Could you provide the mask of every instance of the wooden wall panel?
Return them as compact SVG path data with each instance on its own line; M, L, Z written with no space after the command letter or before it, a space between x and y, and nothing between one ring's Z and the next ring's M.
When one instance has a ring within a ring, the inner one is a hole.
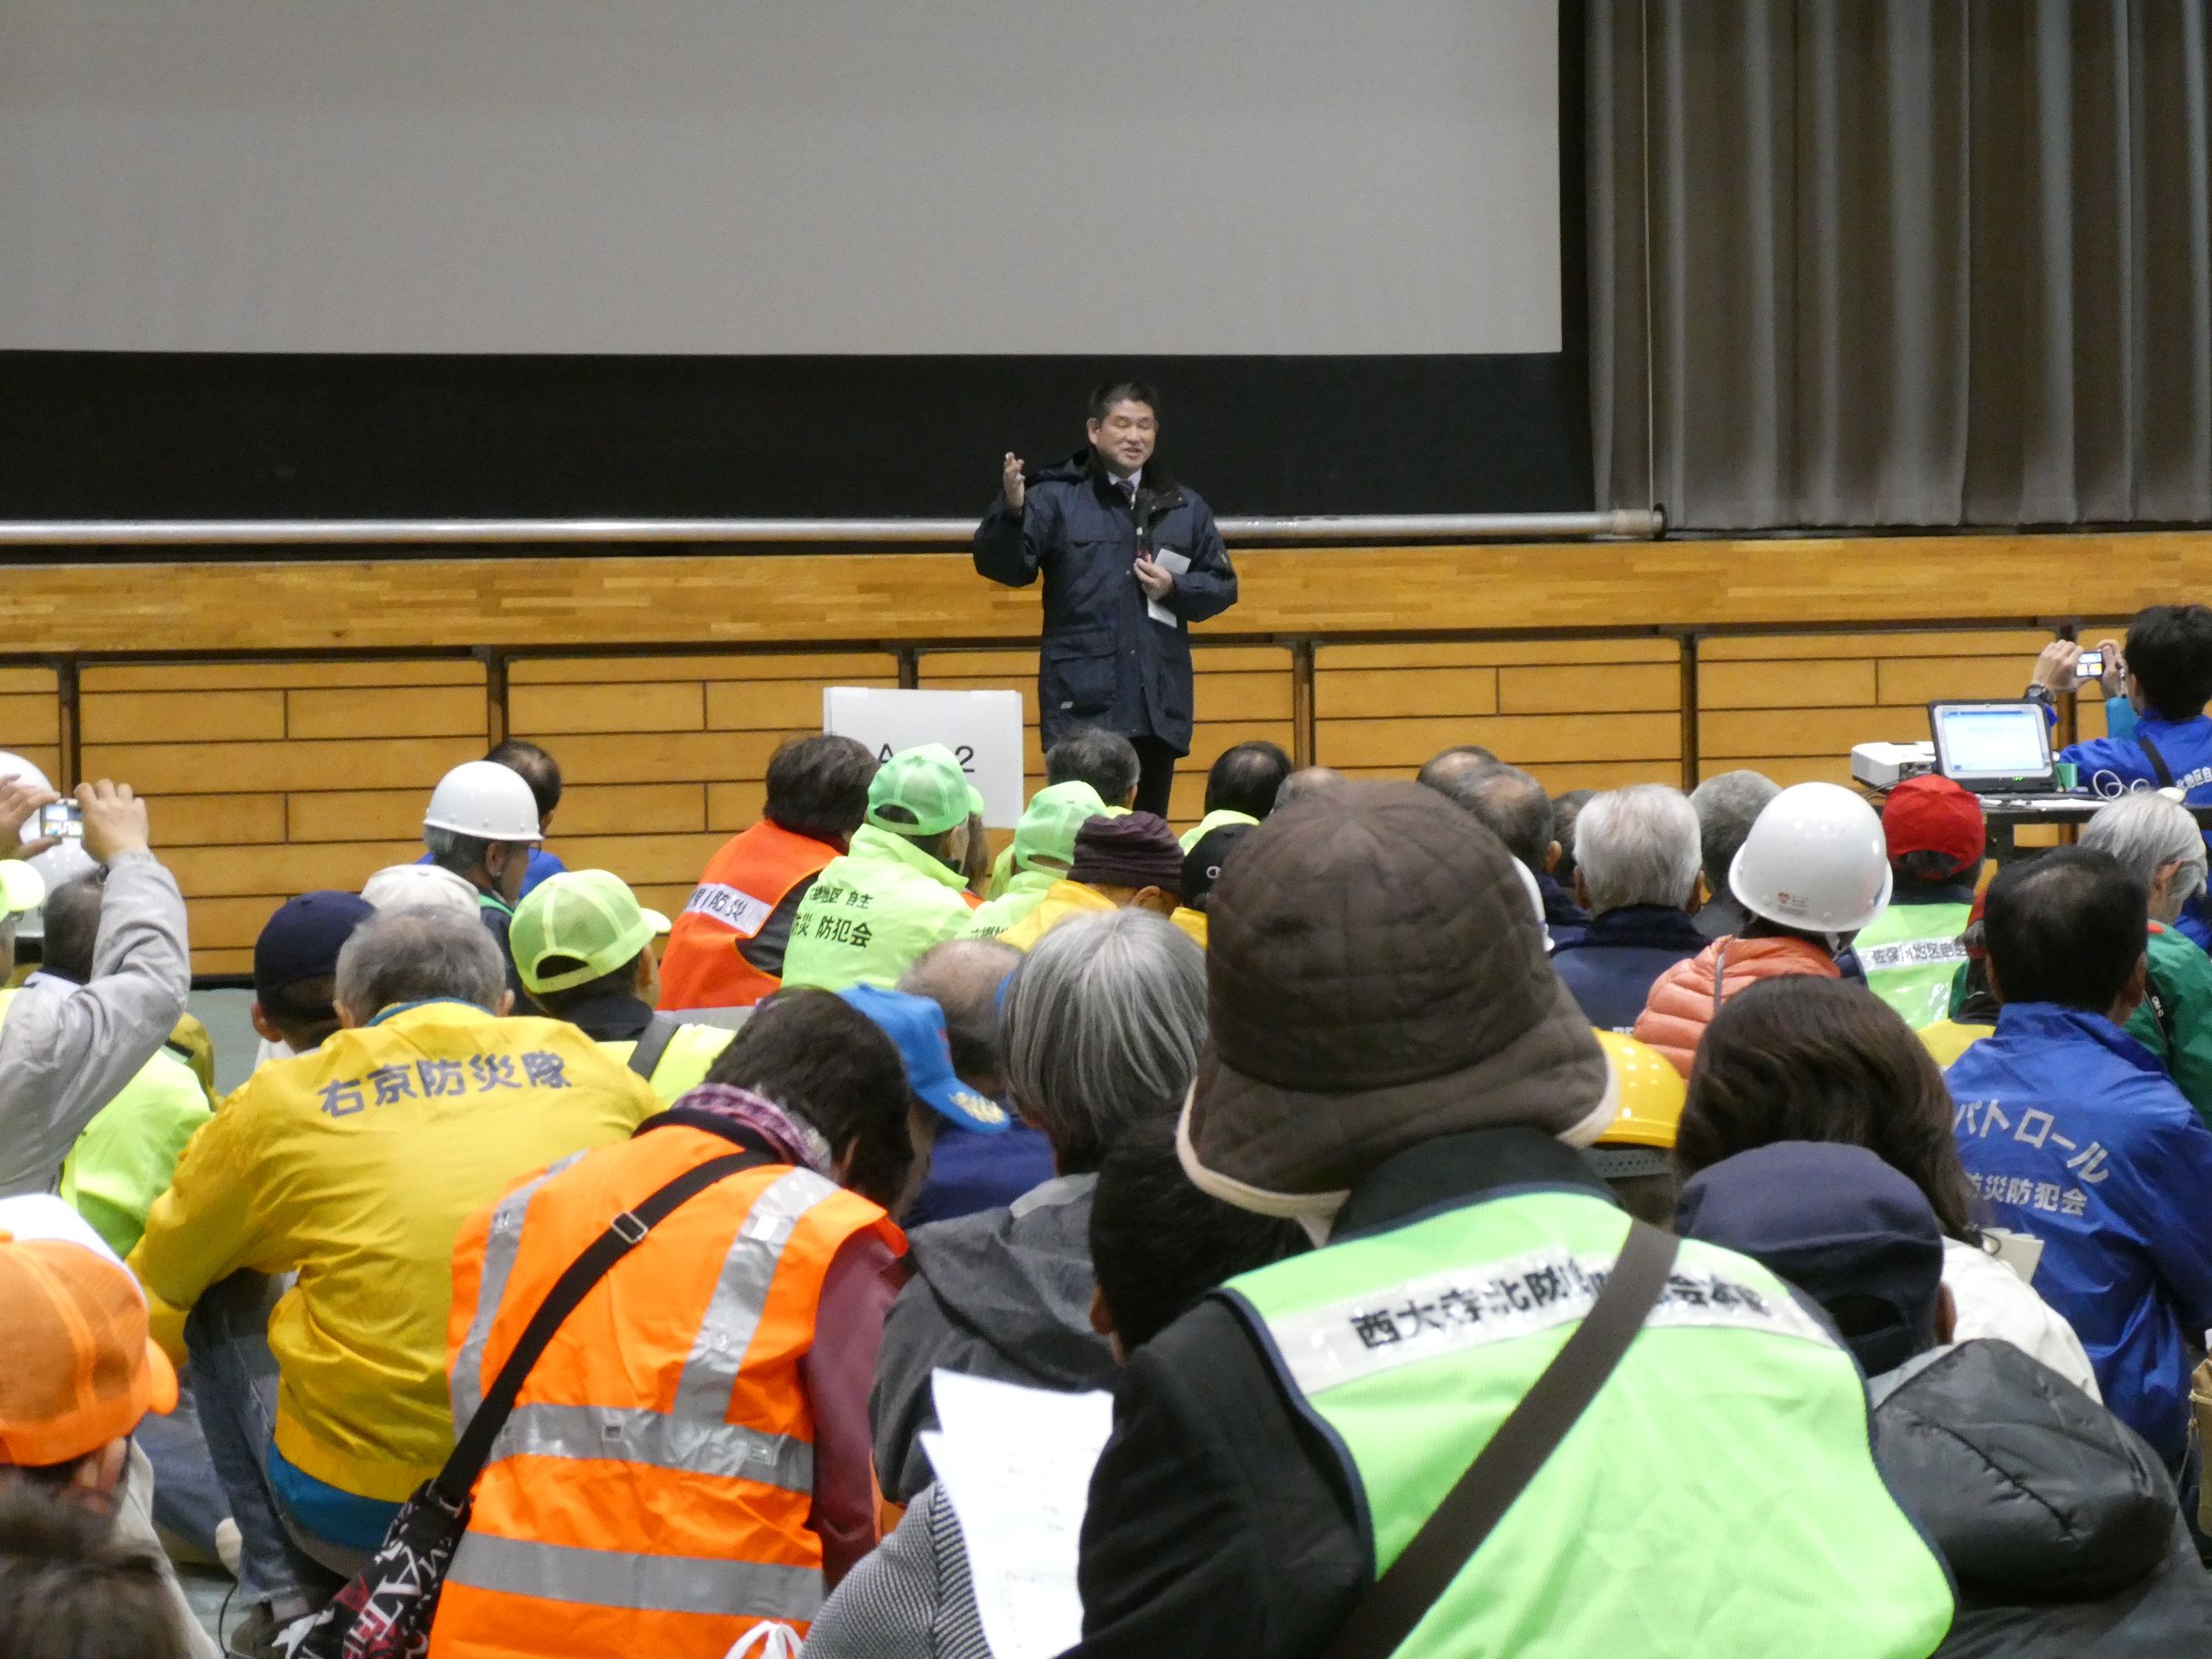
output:
M1454 744L1475 743L1534 773L1554 792L1652 781L1680 782L1681 769L1680 646L1670 638L1320 645L1315 662L1316 759L1358 777L1409 777L1429 757Z
M1281 646L1213 646L1194 644L1193 658L1196 720L1190 755L1178 766L1170 819L1180 830L1202 817L1205 774L1224 750L1244 741L1273 741L1289 751L1293 749L1291 653ZM1024 793L1043 786L1044 767L1036 706L1037 652L1033 649L928 650L919 659L918 684L927 690L1015 690L1022 694L1025 729Z
M194 971L204 974L247 972L252 941L272 909L288 896L318 887L357 890L377 867L418 856L420 818L430 789L447 768L484 751L489 716L483 667L472 660L88 665L80 673L83 772L125 780L150 798L154 839L189 901Z
M832 684L896 685L897 659L886 653L840 653L518 658L507 663L508 732L544 744L563 767L564 794L549 843L571 868L604 867L623 876L647 904L673 914L686 902L702 867L724 839L758 818L768 760L786 737L820 730L823 689Z
M1758 770L1784 784L1818 780L1850 783L1850 749L1859 741L1919 741L1929 736L1924 706L1933 700L2016 697L2027 684L2034 658L2051 636L2048 631L2021 629L1950 629L1817 635L1729 635L1701 641L1698 690L1700 776L1708 777L1741 767Z
M61 710L58 674L50 667L0 667L0 749L21 756L59 787L67 787L61 750Z

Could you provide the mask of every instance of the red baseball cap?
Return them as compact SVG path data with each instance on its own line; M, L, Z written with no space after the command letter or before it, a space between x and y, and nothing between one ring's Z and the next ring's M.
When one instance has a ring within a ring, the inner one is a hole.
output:
M1882 821L1888 854L1893 860L1917 851L1948 855L1956 872L1978 866L1986 846L1986 828L1979 799L1954 781L1930 774L1911 777L1892 789L1883 810Z

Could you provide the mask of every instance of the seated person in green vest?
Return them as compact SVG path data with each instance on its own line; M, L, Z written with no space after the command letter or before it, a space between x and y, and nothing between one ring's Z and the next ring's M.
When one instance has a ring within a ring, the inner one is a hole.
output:
M1893 878L1890 904L1858 934L1853 946L1871 990L1917 1030L1948 1018L1953 978L1966 957L1961 939L1970 916L1987 837L1980 800L1950 779L1925 774L1905 780L1890 792L1881 817Z
M1167 823L1152 814L1133 812L1119 817L1092 817L1078 830L1069 874L1049 887L1027 916L998 935L1001 942L1025 951L1054 927L1073 915L1127 908L1146 908L1167 919L1178 908L1184 856Z
M1954 975L1947 1018L1914 1032L1941 1068L1946 1069L1976 1042L1993 1034L2000 1007L1989 982L1984 911L1986 892L1977 899L1960 942L1966 958Z
M1054 884L1066 877L1073 861L1077 835L1084 823L1106 811L1096 789L1080 781L1048 786L1032 797L1018 826L1009 850L1012 873L999 896L975 910L965 927L966 937L991 939L1026 918Z
M2212 959L2176 925L2185 907L2206 889L2208 857L2203 836L2188 809L2154 791L2127 795L2101 808L2081 835L2080 844L2105 850L2149 891L2147 995L2124 1024L2127 1030L2165 1063L2177 1087L2212 1127Z
M1097 794L1108 815L1118 815L1132 809L1141 764L1128 738L1096 727L1079 727L1054 744L1045 753L1046 788L1069 783L1085 783ZM988 900L1002 896L1015 871L1012 847L998 854L985 895Z
M465 878L477 892L480 919L498 944L505 961L509 988L520 999L524 991L507 940L514 907L520 900L527 878L529 857L542 839L538 802L526 780L506 765L487 760L465 763L450 770L435 787L423 820L422 838L430 864Z
M1222 752L1209 770L1204 797L1204 817L1178 839L1183 852L1188 853L1212 830L1234 825L1253 826L1273 810L1279 787L1293 769L1290 757L1279 745L1264 740L1237 744Z
M508 935L517 969L531 998L544 1013L577 1026L611 1059L647 1080L664 1105L705 1080L709 1067L736 1034L729 1026L689 1024L654 1012L660 987L654 941L670 931L669 918L641 906L632 890L617 876L602 870L582 870L551 875L517 906Z
M853 836L848 851L825 866L799 908L784 963L783 984L839 991L861 982L892 988L907 967L930 946L963 933L975 912L964 872L972 815L983 810L981 797L967 781L956 757L943 744L930 744L895 754L878 769L869 786L866 819Z
M1394 781L1347 789L1336 811L1281 813L1251 835L1212 897L1208 1042L1178 1127L1182 1164L1200 1189L1252 1212L1299 1219L1322 1248L1234 1279L1132 1355L1114 1400L1115 1428L1092 1479L1079 1560L1084 1632L1076 1658L1304 1659L1323 1650L1582 1322L1631 1223L1579 1153L1617 1115L1610 1070L1594 1034L1546 962L1542 933L1505 848L1434 790ZM1659 1305L1559 1443L1395 1651L1402 1659L1466 1659L1513 1653L1925 1659L1943 1638L1954 1607L1942 1565L1885 1485L1870 1449L1864 1382L1850 1354L1768 1269L1721 1248L1684 1242Z

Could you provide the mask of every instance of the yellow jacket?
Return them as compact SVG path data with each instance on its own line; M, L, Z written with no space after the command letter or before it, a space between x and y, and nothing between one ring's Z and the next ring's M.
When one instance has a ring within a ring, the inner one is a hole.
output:
M1054 927L1074 915L1111 911L1117 908L1112 901L1089 886L1062 878L1049 888L1026 916L999 934L998 941L1025 952Z
M300 1274L272 1312L268 1334L280 1374L276 1449L299 1471L343 1491L384 1501L401 1501L438 1468L453 1443L444 1370L453 1250L461 1224L522 1176L580 1150L618 1142L661 1105L647 1083L607 1059L575 1026L546 1018L497 1018L475 1006L442 1000L389 1008L368 1027L339 1031L312 1054L265 1066L232 1095L189 1144L129 1261L148 1292L156 1339L181 1358L183 1316L206 1287L238 1269Z
M1977 1042L1994 1033L1994 1025L1966 1024L1947 1019L1920 1029L1914 1033L1929 1051L1941 1067L1947 1069Z

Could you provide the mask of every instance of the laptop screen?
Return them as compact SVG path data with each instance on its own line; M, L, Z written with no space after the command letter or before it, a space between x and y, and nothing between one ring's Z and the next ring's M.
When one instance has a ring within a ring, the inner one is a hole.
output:
M1967 787L2022 783L2048 783L2053 774L2049 729L2044 710L2038 703L2021 702L1936 704L1929 709L1939 772Z

